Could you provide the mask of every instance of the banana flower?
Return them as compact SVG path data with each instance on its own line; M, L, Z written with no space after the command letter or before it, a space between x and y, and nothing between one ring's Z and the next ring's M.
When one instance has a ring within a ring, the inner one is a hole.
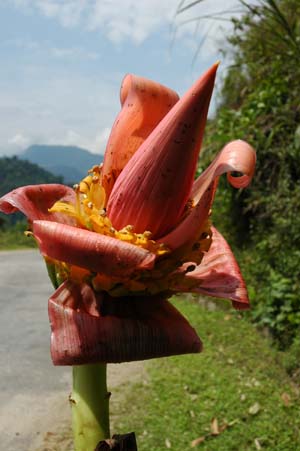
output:
M73 365L102 362L120 362L201 351L201 341L186 319L167 300L174 293L195 293L230 299L236 309L248 308L247 291L237 263L228 244L210 221L210 214L219 176L225 172L229 182L236 188L246 187L252 179L255 163L255 152L246 142L239 140L227 144L203 173L194 179L217 68L216 63L193 85L181 99L170 89L152 81L128 74L122 84L120 95L122 108L113 126L107 146L103 165L93 167L87 177L73 188L57 184L20 187L0 198L0 210L5 213L22 212L27 216L31 230L47 263L49 274L57 289L49 300L49 314L52 332L51 341L51 354L55 365Z

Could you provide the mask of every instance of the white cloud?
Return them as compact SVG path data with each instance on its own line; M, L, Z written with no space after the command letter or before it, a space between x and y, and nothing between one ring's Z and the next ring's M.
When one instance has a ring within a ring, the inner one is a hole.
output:
M72 27L78 25L84 10L88 5L90 3L89 0L10 0L16 7L29 10L37 10L41 13L47 17L52 18L58 19L61 24L66 27Z
M111 128L107 127L105 127L97 134L94 140L94 143L91 143L90 147L89 148L94 152L99 152L99 149L105 149L111 130Z
M122 75L116 72L127 70L127 62L111 66L104 64L92 67L92 72L88 74L83 60L105 60L105 51L101 49L101 55L92 51L95 47L88 47L88 39L69 45L67 38L62 45L54 44L51 35L39 39L33 33L31 38L8 40L1 45L21 47L26 58L20 58L19 65L16 58L10 71L4 62L0 82L0 92L1 96L0 115L0 153L13 154L22 150L32 143L65 144L72 144L84 147L98 153L104 151L111 125L119 108L117 92ZM224 9L224 0L204 0L197 6L175 17L175 12L180 0L167 1L156 0L6 0L14 3L16 7L30 13L37 11L44 16L57 21L64 27L80 27L80 32L89 30L89 37L94 38L92 31L99 31L117 46L117 53L122 43L130 41L137 46L156 32L164 32L169 33L171 28L177 28L175 48L179 39L190 49L196 51L197 44L207 32L208 36L201 52L202 60L211 56L219 45L216 40L224 36L219 29L219 22L201 21L198 29L199 37L193 21L179 25L202 14L208 15ZM178 90L189 84L183 75L178 82ZM226 0L226 9L239 4L238 0ZM111 56L115 49L109 43L105 43ZM230 23L224 22L224 27L229 27ZM157 48L157 55L163 56ZM158 63L157 75L161 69ZM42 57L47 56L47 64ZM143 60L139 66L143 69ZM76 59L79 64L75 67Z
M105 149L106 145L110 132L110 128L106 127L96 135L84 136L71 129L67 130L66 134L56 138L52 138L48 140L47 144L54 144L69 145L81 147L87 149L92 152L98 154L103 153Z
M83 75L73 73L71 77L55 77L45 68L34 67L30 66L24 73L23 84L15 85L6 84L3 88L0 81L1 102L0 111L0 137L0 154L9 155L17 154L33 143L75 145L86 148L94 153L103 153L105 148L111 125L119 108L119 102L115 78L121 78L112 72L108 80L97 75L87 78Z
M63 26L68 27L77 26L81 18L82 13L87 5L88 2L85 0L66 0L62 1L48 0L36 0L36 5L42 13L49 17L56 17L59 19Z
M78 47L62 48L52 47L54 48L49 49L50 54L54 57L60 59L72 58L83 59L96 60L100 58L100 54L96 52L89 51L83 48Z
M46 16L50 17L54 17L59 13L60 5L55 2L48 0L43 0L42 2L38 0L37 2L36 0L36 5ZM65 8L65 6L63 5L60 6L64 6L64 10Z
M30 39L26 39L16 38L14 39L9 39L1 43L2 46L9 47L13 46L24 50L38 50L40 47L40 42L35 41Z
M27 133L19 132L7 139L5 155L11 155L18 154L24 151L28 147L33 144L39 143L47 145L58 145L75 146L84 148L96 154L103 154L105 149L110 132L110 128L106 127L98 133L86 131L79 132L72 129L62 130L56 132L56 134L44 135L41 140L33 129Z
M22 38L24 39L16 38L3 41L0 45L1 45L7 48L14 47L22 50L27 51L31 54L34 52L39 55L46 55L59 59L71 59L94 60L98 60L100 57L100 53L93 51L89 50L84 47L53 47L51 42L42 40L36 41L30 39Z
M18 152L21 149L23 149L29 146L31 142L30 138L22 133L18 133L8 139L8 143L14 150Z
M176 8L176 1L171 7L169 2L158 0L145 0L138 2L134 0L126 0L120 1L108 0L104 2L101 0L95 0L92 11L88 18L88 29L93 30L100 29L112 42L119 43L125 39L128 39L139 45L142 42L162 26L170 24Z
M177 31L180 36L194 36L197 23L197 17L201 22L197 32L202 35L212 32L214 37L216 30L221 27L217 26L222 22L223 27L227 28L231 26L225 19L240 13L241 7L239 0L215 0L206 0L176 15L180 2L176 0L169 2L161 0L82 0L12 0L17 7L35 9L47 17L57 19L64 27L71 27L80 26L92 31L99 30L114 43L119 43L125 40L129 40L137 44L141 43L151 35L163 26L175 26L180 25ZM183 6L189 2L185 1Z
M19 132L7 139L7 143L5 146L5 155L11 155L18 154L22 152L31 145L34 144L39 143L47 145L58 145L75 146L84 148L95 154L103 154L105 149L110 132L110 128L106 127L96 134L94 130L82 130L80 133L72 129L59 130L55 133L47 135L45 133L41 139L34 130L28 130L27 134Z
M171 23L176 7L176 0L171 7L169 2L158 0L145 0L138 2L134 0L24 0L10 0L16 7L25 10L36 10L45 16L51 18L58 20L61 25L65 27L74 27L79 25L90 31L100 30L105 35L113 42L118 43L125 39L128 39L138 44L142 42L152 33L157 30L160 26Z

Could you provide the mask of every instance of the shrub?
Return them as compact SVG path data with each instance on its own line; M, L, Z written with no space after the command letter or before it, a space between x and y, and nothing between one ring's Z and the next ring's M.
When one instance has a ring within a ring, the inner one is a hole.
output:
M234 33L229 38L233 62L224 80L220 102L215 119L209 123L204 163L229 140L239 138L249 141L257 150L257 171L251 189L236 193L222 181L214 214L229 242L240 251L240 261L249 286L253 309L252 318L261 325L268 326L283 346L289 344L300 329L300 305L299 301L300 275L300 104L300 4L298 0L263 0L259 6L246 5L246 13L239 19L234 19Z

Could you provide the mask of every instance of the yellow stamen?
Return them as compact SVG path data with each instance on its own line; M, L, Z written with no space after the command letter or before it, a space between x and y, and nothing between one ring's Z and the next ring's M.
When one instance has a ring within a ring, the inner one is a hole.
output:
M163 256L171 251L166 246L158 243L151 239L152 234L149 230L141 234L134 233L134 226L130 224L119 231L115 229L107 216L105 208L106 200L105 191L100 181L100 177L102 166L95 166L89 171L89 175L84 178L79 184L74 185L76 196L75 205L65 202L57 201L49 211L52 212L58 212L75 218L79 227L83 227L94 232L113 237L126 242L130 243L148 250L159 256Z
M116 279L107 275L99 274L61 262L54 262L57 274L57 280L61 282L68 279L91 284L95 291L106 291L112 296L141 295L152 295L164 291L168 292L180 285L180 280L186 276L183 271L176 271L186 262L191 262L190 268L201 263L204 253L208 251L211 244L211 233L209 219L195 240L172 252L165 244L154 241L150 230L143 233L135 233L133 225L129 224L120 230L116 230L107 215L105 207L106 203L106 197L104 189L101 183L101 166L95 166L89 171L89 175L78 184L74 185L75 195L75 204L59 201L55 203L49 211L64 214L75 219L79 227L132 244L150 251L158 257L153 270L138 270L130 278L120 277ZM191 202L187 205L185 215L193 206ZM191 279L191 284L196 283Z

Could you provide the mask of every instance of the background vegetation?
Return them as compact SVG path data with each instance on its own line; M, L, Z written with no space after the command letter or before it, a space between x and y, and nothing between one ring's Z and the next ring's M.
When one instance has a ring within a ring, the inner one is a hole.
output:
M248 4L246 0L240 0L246 11L239 19L233 19L234 30L226 46L227 52L225 61L232 61L224 79L215 118L208 125L205 147L202 152L200 171L207 166L217 152L230 140L240 138L249 141L257 151L257 170L251 188L239 192L228 186L225 180L221 179L213 214L215 223L224 234L234 249L248 285L252 306L251 317L262 327L270 331L282 348L291 345L300 360L300 310L299 306L300 270L300 82L300 2L296 0L260 0L256 6ZM61 182L61 178L55 176L33 164L14 158L0 158L0 196L18 186L27 184ZM8 225L19 220L18 216L9 219L2 214L0 218L0 247L13 247L29 244L29 240L18 241L19 229L26 226L17 225L17 230L8 229ZM184 9L201 6L203 0L185 3Z
M4 157L0 159L0 197L12 190L20 186L44 183L62 183L62 177L56 176L34 164L27 161L20 160L16 157ZM26 237L23 232L27 229L27 223L22 214L20 213L13 214L8 216L0 213L0 249L15 249L20 248L35 247L35 241L31 238Z
M232 311L209 311L198 304L178 299L174 305L190 319L204 343L204 352L200 355L177 356L172 358L151 360L147 363L148 376L145 380L126 390L127 381L120 389L122 394L126 393L126 399L118 403L114 411L118 412L114 422L123 433L128 432L134 427L137 437L139 451L162 451L168 449L180 450L197 449L205 451L295 451L300 449L300 418L299 391L292 383L278 360L278 354L274 351L249 322Z
M112 391L111 402L111 432L121 434L135 430L139 451L164 451L168 449L176 451L198 450L209 451L298 451L300 447L300 416L299 389L285 371L278 352L270 347L268 341L263 339L252 324L226 304L219 300L219 308L214 311L210 310L215 304L201 305L184 297L173 299L175 305L191 322L204 343L204 352L200 354L186 355L140 362L137 367L132 361L131 372L123 371L123 364L118 366L119 374L123 375L121 385L111 386L111 378L108 379L108 389ZM72 433L69 422L53 429L43 437L43 443L34 451L72 451Z
M257 151L257 170L251 188L239 192L228 186L225 180L221 179L213 214L214 222L224 234L234 249L246 279L253 308L249 315L259 326L270 331L281 349L289 348L289 352L281 353L270 348L268 341L262 339L253 326L237 313L220 309L212 313L197 304L176 301L176 305L190 319L204 341L205 351L201 356L183 356L152 361L147 365L148 379L134 387L129 386L126 398L118 403L118 416L115 420L119 433L136 429L140 450L189 449L193 446L209 451L260 450L293 451L300 448L299 398L300 324L299 290L300 286L300 22L300 0L263 0L255 7L241 1L247 9L240 19L234 19L234 31L228 40L227 56L232 63L225 77L215 118L209 123L199 171L205 168L219 150L230 140L240 138L249 141ZM21 184L61 181L56 178L48 178L31 165L24 175L17 159L0 159L0 195ZM0 246L7 247L9 242L20 247L13 230L3 224L0 233ZM294 377L288 378L285 369ZM191 1L191 7L200 2Z
M239 19L234 19L234 32L228 39L229 48L227 56L232 62L224 81L215 119L210 122L207 135L206 145L201 162L204 168L213 157L228 141L239 138L247 140L257 151L257 169L251 188L238 192L230 188L225 180L221 180L214 212L214 221L232 245L242 267L248 286L252 303L252 318L260 325L269 329L283 348L291 344L300 331L300 183L300 2L296 0L261 0L258 6L250 6L247 2L241 1L246 8L245 14ZM294 349L300 348L299 337Z
M38 165L25 160L21 160L15 156L13 157L4 157L0 158L0 196L1 196L14 189L17 187L31 184L50 183L62 183L62 177L53 175L53 174L43 169Z

